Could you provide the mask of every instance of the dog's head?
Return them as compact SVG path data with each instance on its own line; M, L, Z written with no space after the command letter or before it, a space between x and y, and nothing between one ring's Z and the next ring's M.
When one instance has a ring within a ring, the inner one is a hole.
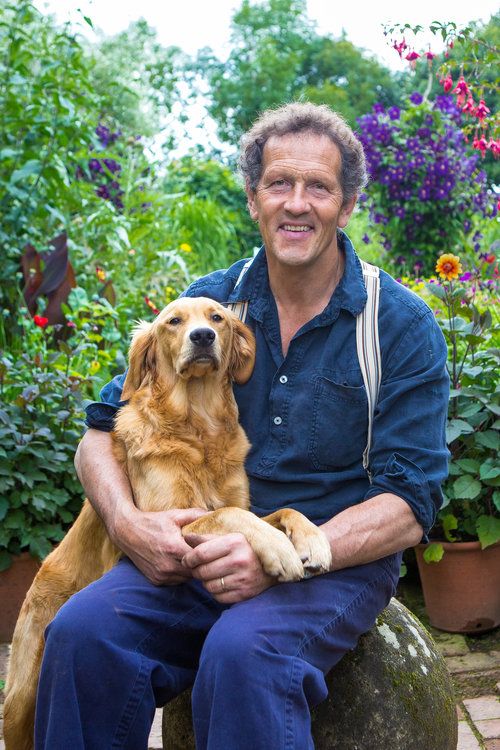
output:
M139 387L159 381L171 382L173 378L189 379L200 378L213 373L228 377L239 384L245 383L252 374L255 357L255 342L252 332L234 314L215 301L204 297L194 298L184 297L172 302L164 308L152 323L140 322L134 332L129 353L129 368L122 391L122 400L128 400Z

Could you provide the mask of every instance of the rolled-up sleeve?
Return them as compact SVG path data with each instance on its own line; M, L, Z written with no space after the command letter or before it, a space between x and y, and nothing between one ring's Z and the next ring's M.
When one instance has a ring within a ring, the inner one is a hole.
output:
M409 504L424 533L424 541L442 503L441 484L447 476L449 454L446 443L446 424L449 396L449 379L446 367L447 351L446 342L432 313L429 309L425 314L416 316L386 365L374 419L370 464L372 483L366 494L365 499L387 492L399 496Z
M100 401L88 404L86 408L86 417L85 422L87 427L107 432L113 431L114 425L114 420L118 409L127 402L120 400L126 373L117 376L103 387L100 393Z

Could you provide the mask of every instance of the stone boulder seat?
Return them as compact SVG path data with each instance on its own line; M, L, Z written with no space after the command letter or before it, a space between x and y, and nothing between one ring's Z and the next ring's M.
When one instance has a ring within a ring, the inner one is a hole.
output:
M316 750L456 750L458 726L453 685L443 659L430 636L418 619L396 599L392 599L387 608L380 614L374 627L360 639L356 648L350 652L331 670L326 679L329 690L329 697L312 711L312 731ZM195 750L191 718L190 691L186 691L164 707L163 718L163 750Z

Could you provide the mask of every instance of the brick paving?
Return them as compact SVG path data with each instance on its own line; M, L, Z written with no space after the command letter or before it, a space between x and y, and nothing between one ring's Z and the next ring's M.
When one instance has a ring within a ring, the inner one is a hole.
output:
M493 648L487 651L474 651L469 648L466 638L460 635L450 635L432 629L432 634L442 654L453 677L459 698L457 705L457 711L459 722L459 734L457 750L500 750L500 651ZM161 734L161 710L157 710L149 741L149 750L162 750ZM0 680L4 680L5 676L8 648L8 644L0 644ZM2 738L2 707L0 702L0 750L5 750Z

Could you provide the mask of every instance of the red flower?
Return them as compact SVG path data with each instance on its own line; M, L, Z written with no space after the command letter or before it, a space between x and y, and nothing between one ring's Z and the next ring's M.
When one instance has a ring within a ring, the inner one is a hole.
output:
M36 325L41 328L45 328L48 325L49 321L47 317L39 316L40 315L35 315L33 319L35 324Z
M424 56L430 61L432 61L436 55L437 54L433 53L430 49L424 53Z
M477 118L482 122L490 112L490 110L486 105L484 99L481 99L474 113Z
M152 310L155 315L158 315L160 311L158 310L148 296L144 296L144 300L149 308Z
M401 59L404 50L407 49L407 45L405 39L403 38L401 42L399 44L395 41L394 40L393 47L398 53Z
M449 72L445 78L440 80L440 84L443 85L444 92L447 93L453 88L453 81Z
M404 58L410 62L412 62L419 58L420 56L416 51L412 50L412 51L408 53Z
M470 91L468 86L462 75L452 93L457 95L457 105L461 107L465 104L466 98L470 95Z
M473 144L473 148L480 151L481 155L483 158L488 147L488 144L483 134L479 139L477 136L474 139Z
M500 141L498 140L491 139L488 143L488 149L492 152L494 157L496 157L500 155ZM500 204L499 206L499 211L500 209Z
M462 108L462 111L474 115L476 114L476 107L473 99L471 95L469 93L467 100L465 104Z

